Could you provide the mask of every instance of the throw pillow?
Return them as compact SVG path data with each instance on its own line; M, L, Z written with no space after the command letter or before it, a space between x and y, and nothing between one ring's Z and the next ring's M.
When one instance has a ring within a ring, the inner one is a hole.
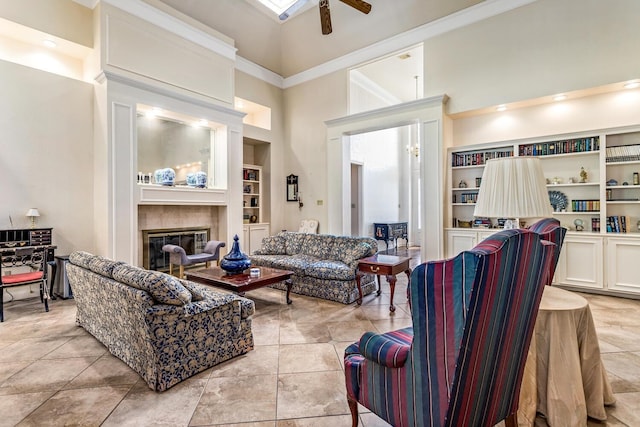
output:
M114 269L113 274L114 279L130 286L146 291L151 295L153 299L159 303L181 306L192 302L192 293L181 284L179 279L164 273L145 269L125 264L119 266Z
M164 273L157 272L153 272L145 279L150 293L155 300L161 303L180 306L190 303L192 300L192 293L184 287L177 278Z

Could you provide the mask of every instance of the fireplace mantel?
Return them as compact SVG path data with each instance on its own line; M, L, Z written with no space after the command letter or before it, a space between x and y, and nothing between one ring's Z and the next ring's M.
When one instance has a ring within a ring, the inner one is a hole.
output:
M139 200L140 204L197 205L223 206L228 204L228 191L221 189L207 189L184 187L169 187L157 185L138 184L140 198Z

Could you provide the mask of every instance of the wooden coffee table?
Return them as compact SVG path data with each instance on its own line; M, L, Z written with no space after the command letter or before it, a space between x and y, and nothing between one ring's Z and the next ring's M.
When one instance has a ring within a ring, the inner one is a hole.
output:
M381 281L380 276L384 274L390 286L390 311L395 312L395 307L393 303L396 280L396 275L404 271L410 282L411 272L409 265L410 258L388 255L377 254L370 257L364 258L359 260L358 267L356 274L356 281L359 294L358 305L362 304L362 290L360 282L362 274L374 274L377 276L378 286L377 295L379 296L381 292Z
M280 282L285 282L287 287L286 298L287 304L291 304L290 293L292 285L291 277L294 273L291 271L265 267L259 267L260 271L260 275L256 277L251 277L248 269L240 274L229 275L219 267L213 267L211 268L186 272L186 276L187 280L228 290L243 295L245 292Z

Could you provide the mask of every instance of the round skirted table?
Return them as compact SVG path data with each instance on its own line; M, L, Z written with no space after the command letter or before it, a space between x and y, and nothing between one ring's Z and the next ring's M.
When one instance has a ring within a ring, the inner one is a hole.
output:
M605 405L613 404L615 400L601 358L597 335L588 301L578 294L552 286L546 286L543 293L523 377L518 415L519 426L532 426L537 412L546 417L549 427L586 427L588 416L598 420L606 420Z

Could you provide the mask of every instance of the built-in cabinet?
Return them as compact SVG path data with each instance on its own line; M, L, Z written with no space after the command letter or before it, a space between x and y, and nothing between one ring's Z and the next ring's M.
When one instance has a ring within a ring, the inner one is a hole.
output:
M264 180L262 167L257 165L245 164L243 168L243 251L250 254L261 247L262 239L270 235L270 224L263 221L263 207L264 203L263 192Z
M247 224L243 225L243 242L245 242L245 247L243 247L243 251L248 254L253 254L255 250L259 249L262 243L262 239L268 237L270 234L270 224L266 223L262 223L258 224Z
M448 202L446 208L446 255L451 256L471 248L496 230L475 228L480 219L473 216L475 204L486 159L504 156L535 156L540 158L555 217L568 229L554 280L556 284L572 288L625 295L640 294L640 276L634 263L640 259L640 183L638 177L640 170L640 127L633 127L545 137L541 138L450 148L448 154ZM490 218L492 227L498 227L498 218Z

